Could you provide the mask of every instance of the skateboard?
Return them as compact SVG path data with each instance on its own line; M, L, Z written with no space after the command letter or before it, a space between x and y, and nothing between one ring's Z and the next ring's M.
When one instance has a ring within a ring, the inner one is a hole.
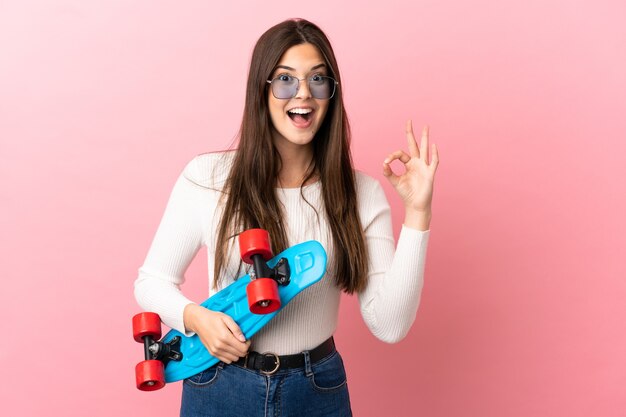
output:
M271 252L268 233L261 229L250 229L240 234L239 241L241 256L244 262L253 265L250 273L238 279L203 302L201 306L228 314L239 326L247 340L269 322L278 312L303 290L321 280L326 271L327 255L321 244L316 241L309 241L295 245L273 257ZM133 336L136 341L143 344L145 360L137 364L135 371L137 389L144 391L153 391L162 388L165 384L188 378L218 363L219 359L212 356L196 335L189 337L175 330L170 330L161 341L161 322L157 313L145 312L133 316Z

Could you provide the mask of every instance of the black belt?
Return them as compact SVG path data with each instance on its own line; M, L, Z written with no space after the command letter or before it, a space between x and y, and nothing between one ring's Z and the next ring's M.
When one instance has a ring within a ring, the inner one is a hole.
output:
M252 351L232 364L246 368L256 370L266 375L271 375L280 370L286 369L301 368L305 366L305 354L301 353L297 354L280 356L270 352L260 353ZM333 336L321 344L308 352L311 363L314 363L326 357L335 351L335 346Z

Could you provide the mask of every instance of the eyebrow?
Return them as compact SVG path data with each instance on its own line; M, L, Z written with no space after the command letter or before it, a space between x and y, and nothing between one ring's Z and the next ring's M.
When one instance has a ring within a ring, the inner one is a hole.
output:
M277 69L281 68L284 69L292 71L296 71L296 69L285 65L277 65L276 68ZM319 64L311 68L310 71L313 71L317 69L322 67L326 67L326 64L322 63L323 64Z

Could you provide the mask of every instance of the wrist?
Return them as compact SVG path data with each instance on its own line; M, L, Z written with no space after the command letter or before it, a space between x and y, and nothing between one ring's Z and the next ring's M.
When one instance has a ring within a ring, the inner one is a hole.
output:
M407 208L405 212L405 220L403 224L407 227L422 231L429 230L430 226L430 222L432 217L432 212L429 208L425 210L419 210L411 209Z
M197 309L201 307L193 303L191 303L184 307L183 315L183 319L184 325L186 330L192 332L196 333L195 319L197 315Z

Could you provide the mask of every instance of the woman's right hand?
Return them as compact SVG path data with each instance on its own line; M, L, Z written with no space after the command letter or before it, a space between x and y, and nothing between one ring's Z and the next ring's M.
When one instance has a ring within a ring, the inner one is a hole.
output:
M186 329L196 333L211 355L228 364L236 361L247 354L250 344L250 340L246 341L245 337L236 322L229 316L223 313L210 310L201 306L194 304L190 304L185 307L184 314L184 322Z

